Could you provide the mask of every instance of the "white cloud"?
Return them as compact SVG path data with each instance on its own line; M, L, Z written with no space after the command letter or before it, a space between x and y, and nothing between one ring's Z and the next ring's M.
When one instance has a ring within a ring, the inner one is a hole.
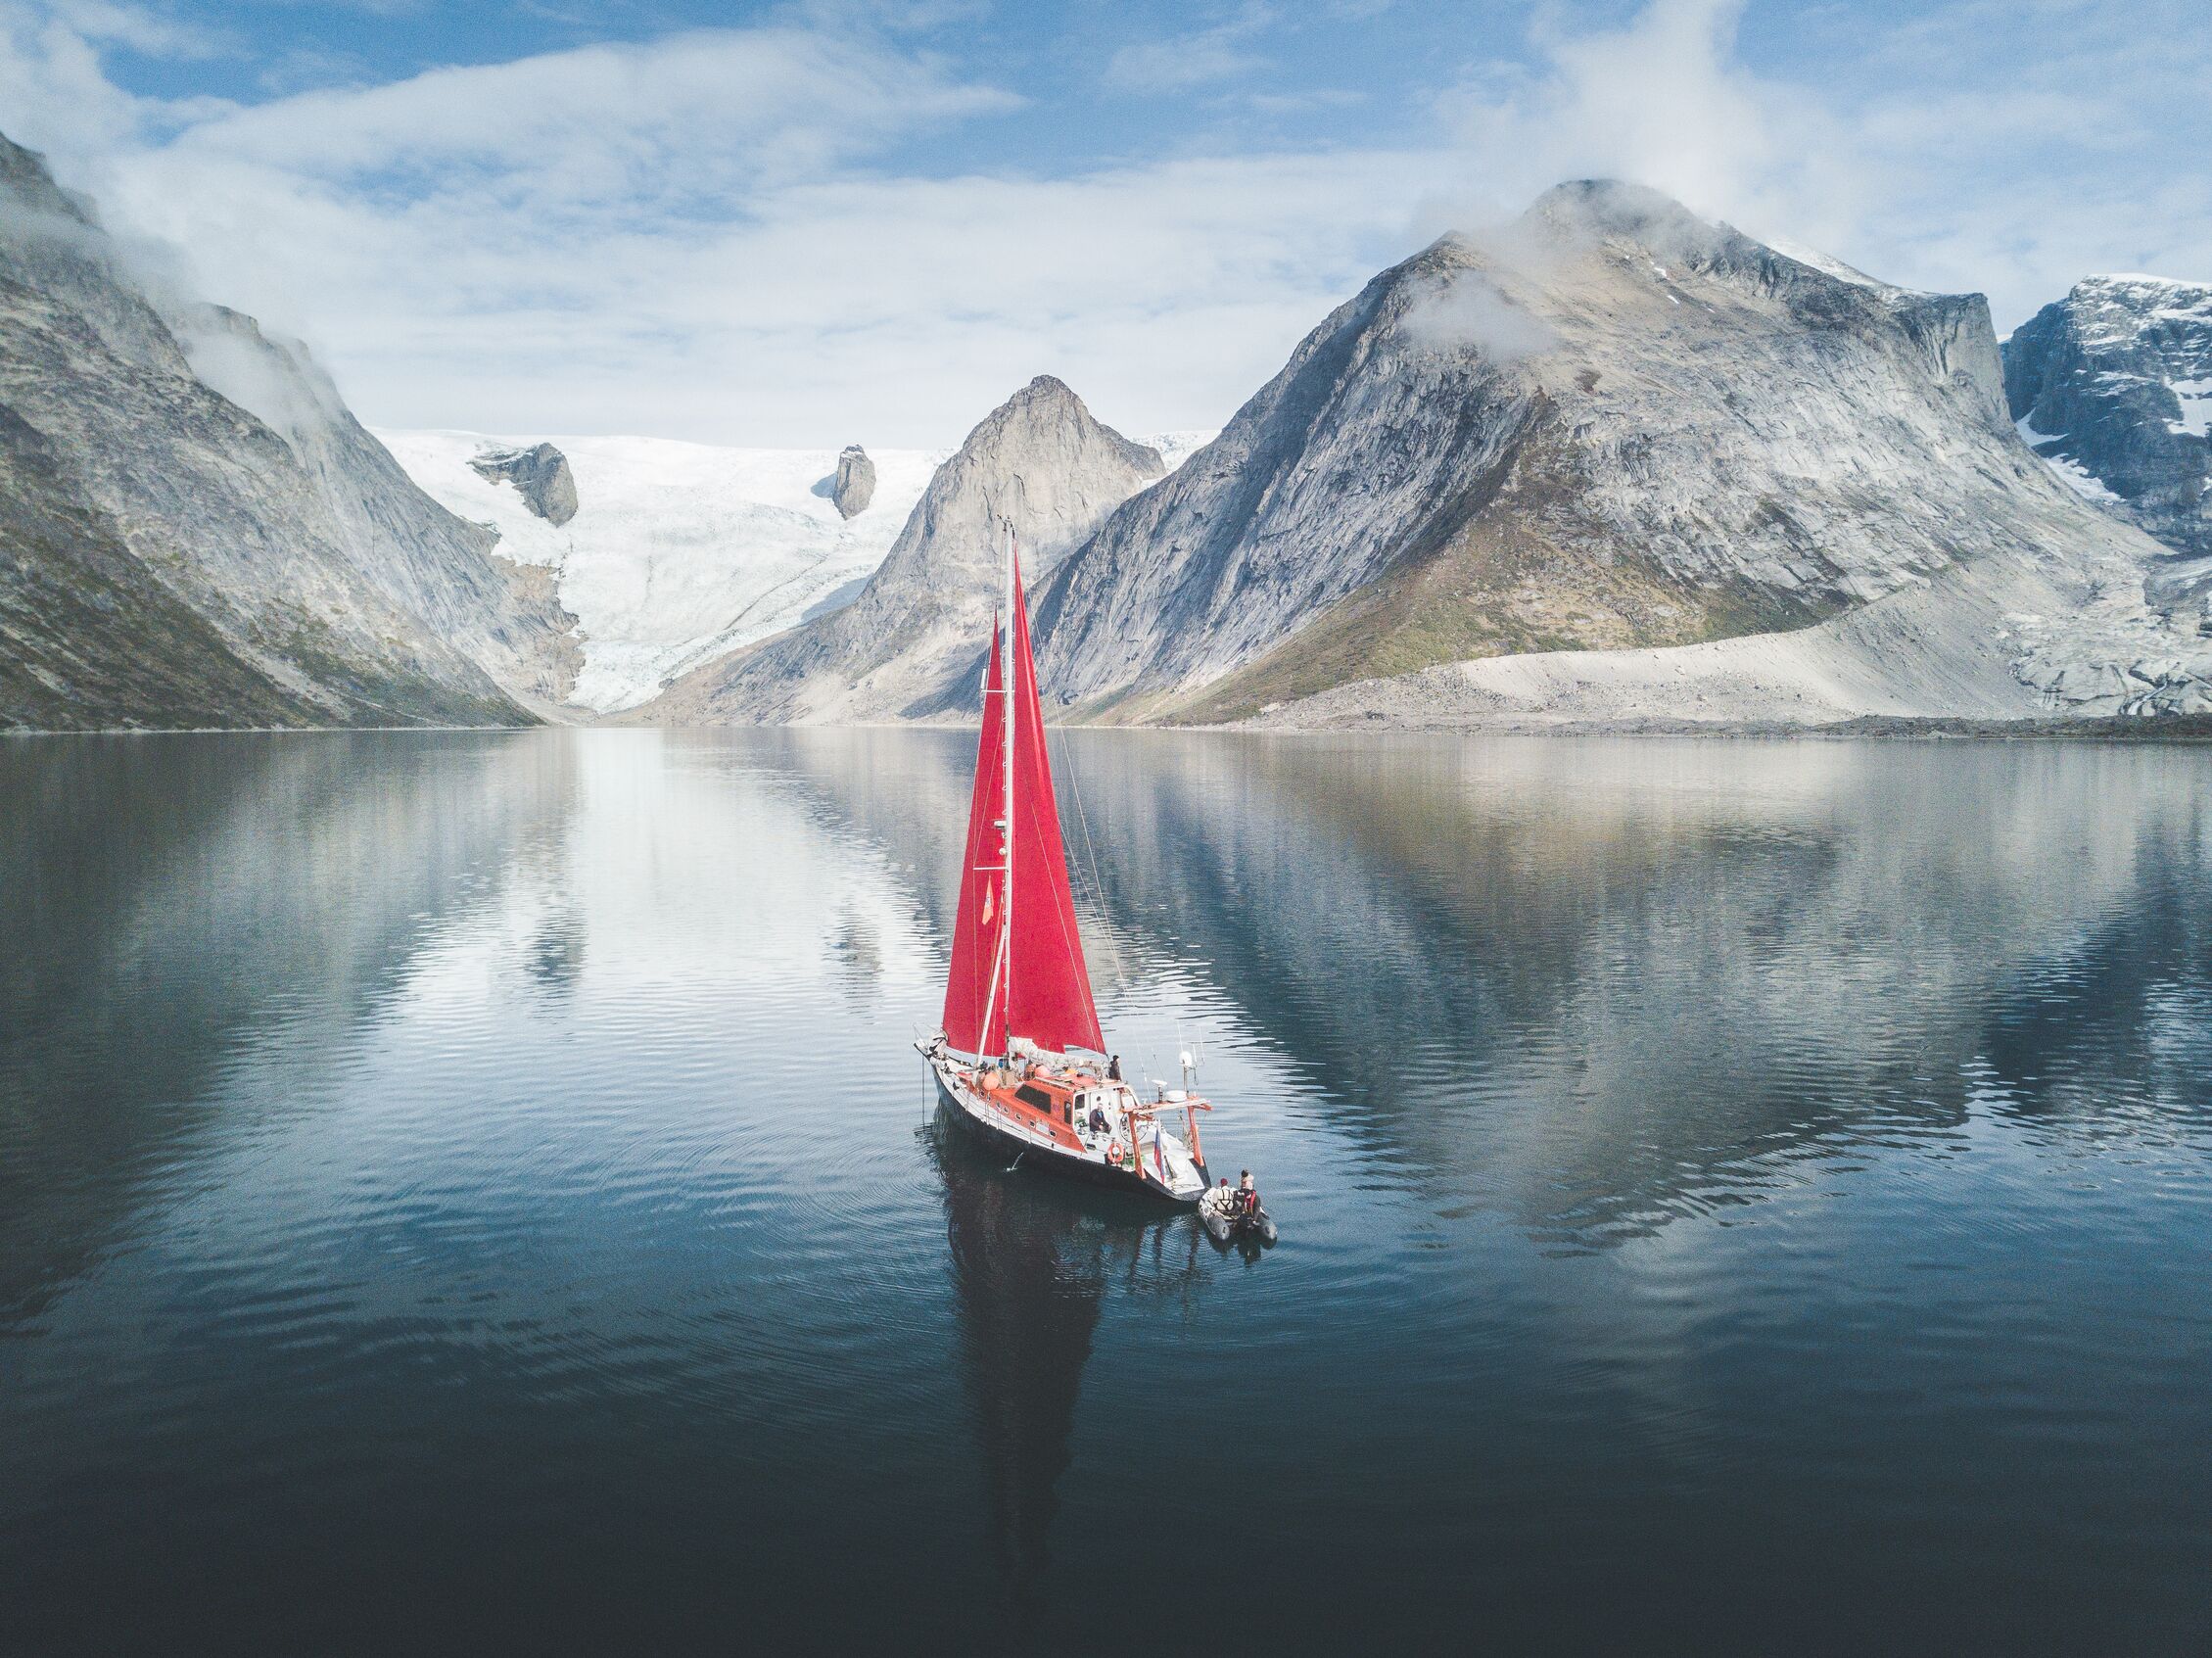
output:
M141 121L138 101L112 85L103 70L97 38L47 13L14 5L0 6L0 128L16 141L53 152L84 182L95 182L84 176L132 140Z
M1735 48L1737 6L1719 0L1659 0L1621 27L1540 34L1531 65L1475 69L1405 144L1079 166L1051 178L1008 171L928 177L903 161L910 143L1014 109L1012 93L906 45L895 7L819 0L777 28L709 30L633 46L596 46L257 104L133 98L108 79L92 33L136 25L0 1L0 129L43 147L119 221L182 247L205 293L309 341L363 415L385 425L646 433L743 443L945 445L1034 372L1056 371L1128 431L1215 425L1278 367L1298 337L1377 267L1445 228L1494 221L1560 178L1596 173L1642 179L1754 231L1785 232L1892 281L1991 292L2001 326L2098 266L2212 276L2212 177L2200 100L2212 45L2175 25L2147 43L2067 0L2025 0L2037 37L2071 43L2048 62L2023 55L1964 86L1947 67L2023 32L1973 0L1886 33L1857 20L1819 85L1750 71ZM1185 85L1242 71L1268 15L1253 8L1175 45ZM1269 96L1319 96L1289 82Z
M257 106L146 107L107 89L92 181L113 217L187 250L200 291L308 340L363 415L383 425L635 432L760 444L946 444L1035 372L1059 372L1104 413L1135 430L1213 425L1273 371L1305 329L1402 238L1418 168L1396 154L1249 156L1102 169L1070 177L905 177L865 166L915 131L1010 108L1010 96L869 35L785 28L683 36L637 48L587 48L486 68L437 71L394 85L305 93ZM77 54L89 88L100 90L93 59Z
M958 80L923 61L797 29L694 31L641 45L601 44L487 66L437 69L382 87L308 92L194 122L172 147L181 155L264 164L330 180L410 178L431 194L461 193L489 184L510 196L542 190L554 204L591 206L617 200L639 209L713 196L735 185L818 171L903 130L1012 108L1018 100L1003 90Z
M231 40L223 33L141 7L109 0L61 0L52 13L61 24L84 39L113 44L139 54L187 59L215 57L231 49Z
M266 281L272 297L320 283L326 319L317 349L340 364L349 395L389 425L453 424L456 406L481 428L645 431L761 443L946 443L1037 371L1060 373L1106 416L1132 429L1213 424L1276 369L1297 340L1404 226L1406 158L1359 154L1319 166L1307 156L1172 164L1072 178L845 179L758 192L745 220L675 235L644 227L596 237L588 255L539 269L533 244L462 246L467 218L416 206L373 221L288 194L285 181L239 173L224 190L240 230L224 244L238 264L221 290ZM277 215L291 231L248 252L250 225ZM418 261L432 279L406 278Z
M1547 61L1534 72L1476 73L1440 102L1463 161L1423 207L1422 225L1432 231L1506 215L1560 177L1609 175L1650 184L1753 233L1779 233L1823 249L1883 279L1920 288L1988 292L2000 329L2062 292L2087 269L2132 264L2183 274L2212 271L2212 172L2202 89L2212 75L2212 32L2201 28L2201 5L2150 2L2125 18L2069 0L1991 7L1975 0L1921 16L1891 34L1855 13L1839 13L1834 73L1815 84L1753 72L1734 50L1742 0L1656 0L1620 29L1539 37ZM1995 71L1973 87L1957 86L1955 66L1974 60Z
M1245 44L1268 25L1272 15L1263 7L1248 5L1237 17L1215 25L1157 40L1134 42L1115 51L1106 64L1103 78L1109 88L1139 94L1165 94L1236 77L1266 66L1267 60Z
M1407 310L1401 327L1408 338L1436 352L1454 353L1472 349L1495 363L1506 364L1541 354L1557 344L1557 336L1545 322L1508 302L1487 278L1476 272L1459 272L1421 291Z

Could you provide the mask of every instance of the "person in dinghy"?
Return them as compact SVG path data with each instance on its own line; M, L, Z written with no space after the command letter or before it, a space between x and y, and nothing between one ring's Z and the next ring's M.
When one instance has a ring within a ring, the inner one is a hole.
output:
M1197 1094L1187 1056L1182 1089L1155 1081L1149 1096L1127 1082L1106 1050L1080 942L1038 695L1016 548L1008 530L1003 606L995 622L983 688L983 712L941 1030L917 1046L931 1068L941 1101L956 1120L1013 1154L1016 1165L1059 1172L1194 1205L1208 1191L1197 1119L1212 1107Z
M1199 1211L1208 1233L1220 1244L1242 1243L1271 1246L1277 1241L1278 1228L1261 1204L1255 1181L1248 1169L1242 1172L1239 1185L1233 1188L1225 1177L1201 1198Z

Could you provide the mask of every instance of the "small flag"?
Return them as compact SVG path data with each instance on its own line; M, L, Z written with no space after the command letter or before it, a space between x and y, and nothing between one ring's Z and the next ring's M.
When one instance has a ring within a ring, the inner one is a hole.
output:
M995 912L995 888L987 882L981 914L981 924L988 925L991 922Z

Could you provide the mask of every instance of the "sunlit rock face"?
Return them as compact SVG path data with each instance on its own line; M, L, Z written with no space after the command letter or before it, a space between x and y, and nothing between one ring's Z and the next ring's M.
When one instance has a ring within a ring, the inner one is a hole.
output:
M1039 673L1072 718L1238 720L1334 687L1480 660L1541 655L1602 664L1622 654L1742 639L1798 639L1773 665L1669 663L1633 700L1667 714L1820 720L1884 709L2013 717L2057 703L2108 710L2163 691L2159 675L2181 647L2142 596L2158 548L2081 499L2020 444L2004 405L2001 366L1983 299L1900 290L1814 255L1789 256L1638 187L1591 181L1558 186L1499 232L1447 237L1375 280L1323 322L1219 436L1165 482L1118 509L1039 596ZM1394 721L1419 707L1392 693L1373 711ZM1592 695L1589 711L1608 716L1621 699Z
M37 157L0 139L0 496L8 521L0 586L0 724L57 727L522 723L561 701L574 670L573 623L542 579L496 556L493 534L447 513L419 490L355 420L303 345L263 333L252 318L182 296L138 274L85 203L58 189Z
M980 667L1003 588L1004 533L1012 529L1032 584L1096 528L1107 512L1166 471L1160 453L1100 423L1067 385L1040 375L984 419L934 475L879 568L849 606L680 680L638 717L670 723L801 722L932 717L975 708Z

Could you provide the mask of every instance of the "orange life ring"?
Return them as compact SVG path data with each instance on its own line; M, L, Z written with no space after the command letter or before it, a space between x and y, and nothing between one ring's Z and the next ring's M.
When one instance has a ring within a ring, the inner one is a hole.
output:
M1109 1143L1107 1154L1108 1161L1117 1164L1122 1161L1122 1150L1117 1140Z

